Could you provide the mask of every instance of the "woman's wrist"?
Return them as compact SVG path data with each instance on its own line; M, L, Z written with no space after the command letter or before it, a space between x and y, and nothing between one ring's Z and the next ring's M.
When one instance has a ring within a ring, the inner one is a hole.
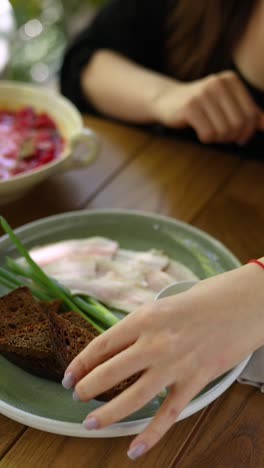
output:
M150 93L148 103L149 113L153 121L161 124L168 125L167 116L170 111L169 102L172 95L173 95L175 99L175 93L181 92L185 86L185 84L169 78L163 77L156 84L156 86L152 93Z
M243 280L241 286L241 304L244 300L244 307L249 309L244 311L252 318L252 326L255 332L256 343L256 347L260 347L264 345L264 270L260 266L255 263L250 263L240 268L241 280L243 276ZM260 259L260 261L264 262L264 258Z
M248 348L251 352L264 345L264 270L254 263L250 263L241 267L202 281L194 287L201 292L198 294L209 299L218 306L221 304L221 313L231 315L236 318L236 324L244 329L245 337Z

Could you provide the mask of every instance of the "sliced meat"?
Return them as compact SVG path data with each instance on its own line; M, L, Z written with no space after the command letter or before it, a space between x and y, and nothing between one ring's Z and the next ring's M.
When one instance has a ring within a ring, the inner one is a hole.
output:
M157 269L161 270L165 268L169 265L169 259L166 255L161 252L157 250L153 249L147 252L142 252L119 249L117 254L115 258L117 262L124 263L131 263L135 265L137 264L148 269Z
M89 295L95 298L99 301L111 307L129 312L131 312L144 303L154 300L156 294L147 287L138 286L132 281L125 280L121 278L116 277L115 274L110 272L105 276L88 281L75 279L71 279L70 281L63 281L63 283L66 287L70 288L73 294L78 294Z
M67 287L75 294L81 294L91 296L110 307L130 312L134 310L146 302L153 301L160 290L174 282L197 278L189 269L180 263L172 260L161 251L153 249L145 252L120 249L117 242L103 237L95 237L88 239L70 240L32 250L31 254L34 260L42 266L48 275L54 277L62 284Z
M40 266L44 266L61 259L69 258L78 260L86 256L90 257L101 256L110 258L117 252L118 246L117 242L101 237L92 237L94 238L86 239L70 240L33 249L30 253L32 257Z
M58 280L61 278L75 277L80 278L92 278L96 276L96 260L92 257L87 257L85 256L80 258L72 257L66 257L45 265L44 268L46 273L50 276L57 278Z

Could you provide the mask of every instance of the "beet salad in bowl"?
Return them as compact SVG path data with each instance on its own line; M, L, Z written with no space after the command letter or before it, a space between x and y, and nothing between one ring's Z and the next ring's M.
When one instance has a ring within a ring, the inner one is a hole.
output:
M74 105L54 91L31 85L14 82L0 81L0 204L8 203L22 197L36 185L54 173L64 170L79 167L88 166L97 155L100 147L98 138L92 130L83 126L82 116Z
M23 107L17 111L13 111L5 109L0 109L0 180L6 180L16 175L42 166L58 158L62 152L64 147L64 138L60 133L54 120L46 113L38 113L31 107Z

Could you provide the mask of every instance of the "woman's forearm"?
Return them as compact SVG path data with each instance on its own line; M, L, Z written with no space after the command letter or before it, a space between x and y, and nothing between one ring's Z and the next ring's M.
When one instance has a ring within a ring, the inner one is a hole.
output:
M99 112L128 122L141 124L158 123L173 128L179 128L190 127L194 129L199 139L204 143L235 142L243 145L253 136L256 130L264 130L264 113L256 104L239 78L233 71L227 71L190 82L181 82L143 67L110 50L98 50L83 70L81 76L81 83L84 94Z
M153 103L158 96L165 91L167 87L177 85L176 81L155 72L146 69L120 55L109 50L99 50L94 56L87 66L83 70L81 78L81 84L84 93L97 110L107 115L131 122L140 123L151 123L156 121Z

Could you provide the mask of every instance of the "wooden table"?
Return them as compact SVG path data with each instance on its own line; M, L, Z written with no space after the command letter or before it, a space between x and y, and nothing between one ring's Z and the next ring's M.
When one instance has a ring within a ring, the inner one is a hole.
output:
M91 168L74 171L57 176L42 184L21 201L6 206L0 209L14 227L59 212L88 208L122 208L146 210L162 213L188 222L205 230L225 243L242 261L264 255L264 164L253 160L242 160L238 155L227 153L197 144L149 134L143 131L106 121L89 117L85 123L97 131L103 141L103 150L97 161ZM264 396L253 388L236 384L220 398L203 411L175 425L157 446L149 454L135 462L129 461L125 453L131 438L109 439L79 439L53 435L29 428L0 416L0 467L9 468L125 468L131 466L150 468L184 467L188 468L245 467L260 468L264 466Z

